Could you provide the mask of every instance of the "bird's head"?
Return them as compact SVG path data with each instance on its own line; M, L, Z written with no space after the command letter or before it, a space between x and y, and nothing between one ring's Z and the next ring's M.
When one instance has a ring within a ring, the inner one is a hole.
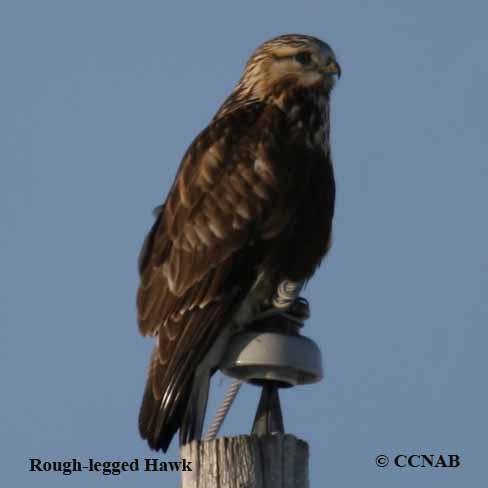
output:
M263 43L253 54L247 63L238 88L248 92L248 95L261 99L280 96L282 90L306 89L327 93L333 88L336 78L340 76L341 70L334 53L330 46L324 42L312 36L290 34L280 36Z

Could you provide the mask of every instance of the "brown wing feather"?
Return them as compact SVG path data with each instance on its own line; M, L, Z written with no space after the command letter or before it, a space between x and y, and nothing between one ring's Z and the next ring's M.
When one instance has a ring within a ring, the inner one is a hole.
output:
M277 124L282 123L282 114L276 109L258 104L240 110L212 123L193 143L185 156L172 189L143 247L140 258L141 281L137 299L139 327L143 335L158 335L158 345L153 354L140 415L140 431L154 449L166 449L180 423L194 370L252 285L262 258L258 247L252 247L264 230L267 238L278 232L286 222L277 200L278 186L286 184L278 178L263 145L257 142L272 138Z

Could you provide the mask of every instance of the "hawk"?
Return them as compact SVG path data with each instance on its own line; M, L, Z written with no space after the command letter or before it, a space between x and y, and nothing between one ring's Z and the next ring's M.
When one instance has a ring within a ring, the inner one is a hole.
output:
M155 221L143 245L139 259L140 284L137 296L138 321L141 334L155 337L156 342L150 362L148 378L139 415L139 431L152 449L166 451L178 429L182 445L201 436L210 378L217 368L230 336L282 302L274 299L286 283L296 290L312 276L330 247L332 221L334 212L335 188L329 141L329 97L341 69L331 47L319 39L304 35L283 35L264 43L252 54L237 85L208 125L188 147L164 204L157 209Z

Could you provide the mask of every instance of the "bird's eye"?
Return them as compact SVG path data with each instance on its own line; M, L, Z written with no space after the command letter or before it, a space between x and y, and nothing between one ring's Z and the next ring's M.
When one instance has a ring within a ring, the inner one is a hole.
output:
M303 65L307 65L311 63L312 58L310 53L305 51L306 52L300 52L295 55L295 59L301 64Z

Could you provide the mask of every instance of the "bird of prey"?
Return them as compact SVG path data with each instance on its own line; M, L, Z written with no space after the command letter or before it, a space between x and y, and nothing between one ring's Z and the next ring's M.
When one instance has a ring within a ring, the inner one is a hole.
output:
M139 331L156 339L139 417L139 431L152 449L166 451L178 429L182 445L201 436L210 378L217 368L230 336L273 308L283 307L280 290L296 290L311 277L330 247L335 191L329 136L329 98L341 69L329 44L311 36L288 34L272 39L260 45L247 62L241 79L209 124L195 139L186 152L165 202L158 208L155 221L143 245L139 259L140 282L137 297ZM285 308L292 302L285 299Z

